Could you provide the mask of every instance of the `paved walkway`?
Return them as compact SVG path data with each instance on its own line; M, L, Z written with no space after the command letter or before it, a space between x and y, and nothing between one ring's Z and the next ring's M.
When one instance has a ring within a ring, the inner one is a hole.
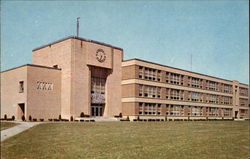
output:
M36 125L40 124L40 122L15 122L20 124L15 126L1 131L1 142L7 139L8 138L20 133Z

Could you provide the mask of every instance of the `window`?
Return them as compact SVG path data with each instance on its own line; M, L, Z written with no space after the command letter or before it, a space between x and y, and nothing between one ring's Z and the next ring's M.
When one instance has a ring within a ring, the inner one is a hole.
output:
M180 98L180 90L172 89L171 88L170 95L171 100L172 99L179 100Z
M211 90L216 90L216 82L210 81L209 82L208 89Z
M171 76L170 83L175 84L180 84L180 75L179 74L171 73Z
M158 104L157 109L157 115L160 115L161 113L161 104Z
M169 83L169 72L166 72L166 83Z
M161 81L161 72L162 71L158 70L157 77L157 81Z
M156 70L154 69L149 68L145 67L145 78L146 80L150 80L155 81L156 79Z
M156 87L152 86L144 86L145 90L144 96L147 97L151 97L155 98L156 96Z
M194 101L199 101L199 93L195 92L192 92L191 96L191 100Z
M229 93L229 85L226 85L225 83L223 90L223 92L228 93Z
M249 106L248 105L248 99L239 98L241 99L239 99L240 105L240 106L245 107Z
M229 105L230 103L230 97L224 96L222 98L222 103L225 104Z
M139 66L139 78L141 78L142 80L143 74L143 67L141 66Z
M199 88L199 79L197 78L192 77L192 84L191 82L192 86L193 87Z
M19 93L23 93L24 91L24 81L19 81Z
M227 109L227 108L223 110L224 114L224 116L229 117L227 116L231 116L232 109L231 111L231 109Z
M162 88L158 87L157 92L157 97L160 98L161 98L161 89Z
M174 116L180 116L181 114L181 107L179 106L174 105L174 107L172 104L171 109L171 110L170 114Z
M143 113L143 103L139 103L139 114L142 115Z
M148 115L156 115L156 104L154 103L145 103L145 114Z
M209 116L218 116L218 113L217 108L209 108Z
M139 86L139 96L142 96L142 87L144 86L140 85Z
M191 112L192 116L200 116L200 107L191 107Z
M209 98L209 103L217 103L217 96L215 95L211 95L210 93Z
M247 88L241 88L241 86L239 91L241 92L239 92L241 96L248 96L248 92L247 94L248 90Z

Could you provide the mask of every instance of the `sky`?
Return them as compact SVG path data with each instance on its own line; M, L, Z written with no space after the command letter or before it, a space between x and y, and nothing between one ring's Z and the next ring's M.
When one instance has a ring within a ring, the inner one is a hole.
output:
M76 35L76 18L80 16L80 32L79 36L85 38L106 43L123 48L124 52L124 60L136 58L182 69L209 75L230 80L238 80L239 82L249 84L249 2L246 0L237 0L233 1L229 0L179 0L175 1L171 0L162 1L158 0L154 1L149 0L105 1L103 0L95 1L29 1L1 1L1 71L32 62L32 50L40 46L44 45L71 35Z

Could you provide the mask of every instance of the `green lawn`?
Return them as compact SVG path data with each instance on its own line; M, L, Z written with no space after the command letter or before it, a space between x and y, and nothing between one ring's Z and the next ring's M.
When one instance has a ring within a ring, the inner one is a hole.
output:
M49 159L49 158L64 159L86 158L105 159L103 158L112 159L142 159L200 159L246 159L250 157L249 152L249 123L245 121L213 121L179 122L122 122L102 123L98 122L94 123L49 123L36 126L18 135L6 140L2 144L2 154L4 158L17 158L36 159L40 158Z
M11 127L18 125L18 123L8 122L2 122L0 123L1 129L2 130L4 130Z

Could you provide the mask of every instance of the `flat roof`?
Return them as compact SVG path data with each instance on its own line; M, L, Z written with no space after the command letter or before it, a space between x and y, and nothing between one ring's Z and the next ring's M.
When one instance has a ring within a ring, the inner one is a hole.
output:
M1 73L13 70L19 68L26 66L39 67L49 69L62 70L59 68L57 68L45 66L32 64L26 64L12 68L2 71L1 72Z
M121 62L125 62L135 60L144 62L152 64L161 66L165 67L169 67L170 68L179 70L191 73L200 75L209 77L213 78L227 81L232 82L233 82L233 80L229 80L225 79L212 76L204 74L199 73L186 70L182 69L169 66L161 64L148 61L136 58L134 58L132 59L124 60ZM248 86L248 84L240 83L240 84Z
M64 41L68 39L77 39L83 41L94 43L110 47L120 50L124 51L123 50L123 49L119 47L118 47L105 43L92 40L79 37L73 36L68 36L70 37L66 37L50 43L45 45L43 45L39 47L32 50L33 51L35 51L51 45Z

